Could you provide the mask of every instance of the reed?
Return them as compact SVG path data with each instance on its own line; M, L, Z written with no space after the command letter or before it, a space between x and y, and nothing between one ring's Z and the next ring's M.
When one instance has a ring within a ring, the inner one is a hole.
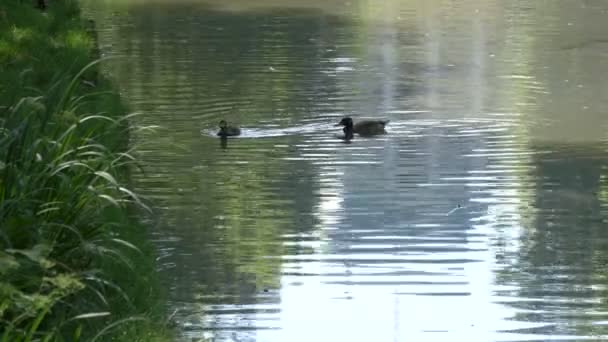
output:
M153 249L146 242L146 231L137 221L136 214L151 211L142 199L129 188L129 172L137 163L129 137L131 121L121 100L101 73L98 60L92 61L93 40L80 19L76 1L51 1L46 13L42 13L26 1L9 0L7 10L0 9L0 61L3 69L0 78L0 341L44 341L117 340L140 341L169 340L170 332L162 322L162 297L155 274Z

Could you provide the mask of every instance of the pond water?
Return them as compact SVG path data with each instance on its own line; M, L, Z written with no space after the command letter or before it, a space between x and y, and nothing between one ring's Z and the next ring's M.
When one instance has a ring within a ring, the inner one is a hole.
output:
M575 1L396 1L290 1L143 1L107 0L87 2L86 11L96 22L103 55L116 57L105 62L132 109L142 113L133 124L159 127L153 132L141 129L132 134L144 169L134 175L135 188L159 208L150 223L151 236L158 249L158 269L170 296L167 311L177 322L180 340L241 341L533 341L556 339L572 341L608 338L608 80L608 2L597 0ZM356 137L348 143L336 137L341 129L334 126L343 116L390 119L386 134L371 138ZM242 125L244 136L223 141L213 135L221 118Z

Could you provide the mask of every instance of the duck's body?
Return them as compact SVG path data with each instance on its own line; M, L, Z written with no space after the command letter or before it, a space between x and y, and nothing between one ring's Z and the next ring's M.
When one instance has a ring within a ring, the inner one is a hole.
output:
M344 126L343 130L346 137L352 138L354 132L363 136L368 136L373 135L382 134L386 133L385 128L386 124L390 121L386 120L365 120L358 122L355 125L350 117L344 117L336 126Z
M220 131L216 134L221 137L236 136L240 135L241 131L239 127L238 126L230 125L224 120L221 120L219 124Z

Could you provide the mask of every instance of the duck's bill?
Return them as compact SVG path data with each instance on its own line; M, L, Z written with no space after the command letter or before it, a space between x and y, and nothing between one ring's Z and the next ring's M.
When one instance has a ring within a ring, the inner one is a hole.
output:
M343 126L343 124L341 123L337 123L339 124L335 124L334 127Z

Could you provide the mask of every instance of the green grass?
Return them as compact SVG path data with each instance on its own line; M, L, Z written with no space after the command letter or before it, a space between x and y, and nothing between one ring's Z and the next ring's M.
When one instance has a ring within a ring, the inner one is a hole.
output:
M163 322L163 297L155 274L153 249L146 241L145 228L137 223L136 214L150 210L129 188L129 172L136 162L129 149L129 133L132 129L126 109L109 82L104 79L95 58L95 39L82 22L76 1L52 0L46 13L35 9L31 1L7 0L0 9L0 167L0 330L0 341L76 341L85 340L164 341L170 339L170 331Z

